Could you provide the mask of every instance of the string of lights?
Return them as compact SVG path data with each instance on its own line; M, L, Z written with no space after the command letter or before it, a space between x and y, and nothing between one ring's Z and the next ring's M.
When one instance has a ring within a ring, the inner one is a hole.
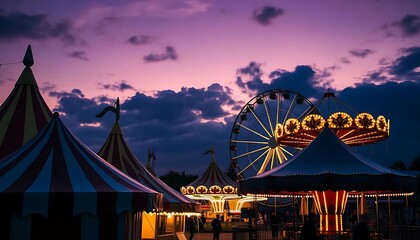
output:
M22 63L22 61L18 62L14 62L6 63L0 63L0 67L1 67L5 65L10 65Z

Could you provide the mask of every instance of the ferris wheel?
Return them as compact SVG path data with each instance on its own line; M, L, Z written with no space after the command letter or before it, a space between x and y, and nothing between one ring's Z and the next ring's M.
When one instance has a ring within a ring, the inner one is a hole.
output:
M309 99L297 92L284 89L275 89L260 93L247 102L242 108L237 116L232 128L230 138L230 149L231 165L239 179L245 179L260 174L273 168L288 160L310 142L315 137L296 134L301 126L300 122L305 116L318 113L316 109Z

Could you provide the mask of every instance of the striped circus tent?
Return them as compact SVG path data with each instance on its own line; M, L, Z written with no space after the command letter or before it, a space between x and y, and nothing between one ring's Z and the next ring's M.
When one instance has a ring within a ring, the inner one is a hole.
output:
M33 73L31 67L34 63L31 47L29 44L23 60L25 67L17 81L14 88L6 100L0 107L0 159L6 156L21 147L35 136L49 121L52 115L51 111L45 102L40 93Z
M98 153L101 157L123 172L130 176L142 184L154 190L163 194L163 211L170 212L200 212L200 205L199 203L184 196L180 193L172 188L148 171L145 166L143 166L130 149L124 139L122 131L118 119L114 124L112 129L106 141Z
M219 167L216 162L214 156L214 146L213 148L205 152L205 154L212 153L212 159L210 164L206 170L195 180L185 186L181 187L181 193L194 200L205 200L211 204L211 212L213 213L230 215L233 214L240 214L241 210L245 203L256 201L268 200L264 197L238 195L237 191L238 184L230 179ZM229 209L225 210L225 202L227 201Z
M0 239L136 239L140 239L138 235L142 211L160 210L162 195L140 184L103 160L87 147L67 129L59 118L56 112L53 118L41 132L32 140L17 151L9 155L0 162L0 217L2 221L11 223L0 226Z
M213 158L209 166L200 177L187 185L195 188L194 192L201 193L199 189L201 185L207 188L206 193L231 193L236 194L237 184L233 181L224 173L222 171L218 166L216 162ZM188 193L188 188L187 191Z

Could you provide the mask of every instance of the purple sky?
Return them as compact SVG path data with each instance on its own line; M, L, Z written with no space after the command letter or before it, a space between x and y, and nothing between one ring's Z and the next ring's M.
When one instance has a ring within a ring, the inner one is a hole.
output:
M400 159L407 163L420 154L420 128L415 118L420 117L420 0L392 0L321 1L247 1L243 0L221 1L179 1L175 0L99 1L6 0L2 2L0 9L0 104L8 96L23 68L21 62L28 44L32 45L35 63L32 68L43 95L51 109L62 112L63 119L71 131L96 152L104 142L115 118L110 114L101 119L93 117L106 105L111 104L119 96L122 104L121 125L127 141L142 162L147 161L147 148L154 148L157 155L156 170L160 175L171 169L198 173L209 164L209 157L202 154L215 144L216 158L223 169L227 168L229 161L229 136L235 118L245 103L259 92L272 88L282 88L297 91L316 102L328 88L333 89L345 101L359 111L368 111L377 115L382 114L391 119L391 135L386 143L370 146L365 154L386 166Z

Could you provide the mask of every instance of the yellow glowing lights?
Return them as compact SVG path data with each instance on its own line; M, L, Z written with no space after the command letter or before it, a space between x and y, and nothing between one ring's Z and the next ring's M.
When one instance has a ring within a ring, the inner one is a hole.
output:
M187 194L194 194L195 192L195 188L192 186L188 186L186 189Z
M213 185L209 187L209 193L214 194L218 194L222 193L222 190L220 186L216 185Z
M280 138L283 134L283 128L281 124L279 123L278 123L275 128L274 134L276 139Z
M213 185L208 188L203 185L201 185L195 188L194 186L181 187L181 193L184 195L203 194L236 194L237 192L237 188L233 187L234 186L227 185L222 188L221 187L217 185Z
M378 130L380 131L387 132L387 122L384 116L379 116L376 121L376 125Z
M374 127L376 122L375 121L372 115L368 113L361 113L356 116L355 121L356 125L360 128L365 128L370 129Z
M285 134L290 134L297 133L300 129L300 124L298 119L294 118L290 118L285 122L284 129Z
M302 128L305 130L319 130L323 128L324 128L325 120L321 115L315 114L310 114L304 118L301 124L302 124Z
M353 122L353 120L350 115L344 112L336 112L329 116L328 120L327 120L331 128L347 128L351 126Z
M223 193L228 194L234 194L235 192L235 188L229 185L228 186L224 186L223 189Z
M196 188L196 192L199 194L206 194L208 191L207 187L203 185L201 185ZM189 186L187 187L191 187L193 186Z

